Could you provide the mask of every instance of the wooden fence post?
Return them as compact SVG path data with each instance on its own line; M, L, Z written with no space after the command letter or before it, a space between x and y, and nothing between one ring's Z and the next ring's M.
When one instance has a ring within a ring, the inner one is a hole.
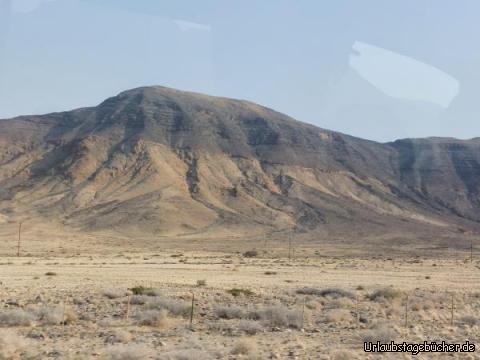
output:
M450 322L453 327L454 315L454 294L452 291L451 298L451 320Z
M355 297L356 316L357 328L359 325L360 321L359 304L358 299L358 295L357 293Z
M128 298L127 303L127 307L124 320L126 326L127 322L128 324L130 309L131 299L131 295L129 295Z
M194 305L195 295L192 291L192 300L191 304L190 319L190 328L193 328L193 321L194 309Z
M306 302L306 297L303 298L302 314L302 324L301 328L304 329L305 310Z
M408 303L409 297L410 296L406 295L405 308L405 326L407 329L408 325Z

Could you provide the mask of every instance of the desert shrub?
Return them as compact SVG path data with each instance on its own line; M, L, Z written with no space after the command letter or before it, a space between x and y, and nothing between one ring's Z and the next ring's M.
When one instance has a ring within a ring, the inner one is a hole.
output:
M110 347L107 351L107 355L109 359L114 360L144 360L149 359L150 353L149 349L142 345L134 344L129 345L117 345Z
M120 298L125 296L125 291L118 289L108 289L103 292L103 295L109 299L115 299Z
M275 275L278 273L275 271L265 271L264 274L267 275Z
M191 309L191 304L185 301L159 297L146 303L146 309L165 310L172 315L175 316L189 316Z
M136 286L129 289L132 293L133 295L137 295L156 296L160 296L161 294L160 290L155 288L140 286Z
M44 274L47 276L56 276L57 274L57 273L50 271L49 271Z
M402 295L402 292L391 287L388 287L384 288L378 289L368 296L368 298L372 301L377 301L382 299L391 300L398 298Z
M232 296L237 297L242 295L246 296L250 296L254 295L254 292L248 289L238 288L233 288L228 290L227 289L227 293L231 294Z
M145 295L134 295L129 298L130 299L125 299L124 303L125 302L126 303L130 302L131 305L143 305L147 303L150 299L150 298Z
M231 351L231 354L236 355L252 355L256 353L257 351L257 346L253 339L248 338L244 338L237 341Z
M385 324L381 324L376 326L376 327L366 331L362 335L362 342L371 342L376 343L378 340L382 343L388 343L394 340L396 334L394 330Z
M206 286L207 282L205 279L199 279L201 280L197 280L196 284L198 287L202 287Z
M5 310L0 313L0 326L30 326L35 319L34 315L22 309L14 309L10 310Z
M338 350L334 352L333 353L331 357L332 360L352 360L356 359L356 356L351 352L347 350Z
M219 318L228 319L241 319L245 317L246 315L245 311L241 308L236 306L219 306L214 309L214 311L215 315Z
M75 312L68 306L64 307L64 306L59 305L57 306L43 306L36 311L36 314L40 322L45 325L57 325L63 323L63 322L67 324L72 323L77 320L77 316Z
M325 315L325 322L330 323L334 323L349 322L353 321L353 318L350 312L346 309L336 308L338 309L332 309L328 311Z
M132 336L130 332L120 329L115 329L110 338L111 342L116 343L127 343L131 340Z
M148 310L137 313L135 317L139 325L149 326L156 327L166 327L169 322L167 310L163 309L161 310Z
M349 298L341 297L343 298L338 298L333 300L329 305L335 308L346 308L348 309L353 307L354 305L353 301Z
M308 295L312 295L324 297L328 297L336 299L340 298L345 297L352 299L356 296L352 293L343 289L335 288L319 289L311 287L305 287L297 290L297 294Z
M245 252L244 251L243 256L249 258L256 257L258 256L258 252L255 250L250 250Z
M239 322L238 329L241 331L247 334L248 335L254 335L263 330L262 326L257 322L252 320L242 320Z
M303 319L302 318L302 311L294 309L288 309L287 307L281 305L273 306L266 307L261 310L252 314L259 317L266 325L273 326L282 327L301 328Z
M27 341L13 332L4 330L0 332L0 360L6 360L17 359L21 358L21 354L29 347Z

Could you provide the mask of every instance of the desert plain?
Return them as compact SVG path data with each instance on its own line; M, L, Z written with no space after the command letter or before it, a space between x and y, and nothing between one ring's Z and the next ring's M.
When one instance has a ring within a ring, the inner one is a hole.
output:
M480 275L480 255L470 249L405 252L388 252L339 247L327 244L290 243L273 238L252 240L236 251L215 251L201 242L184 241L151 243L139 241L133 245L120 238L103 239L95 243L95 237L77 238L71 233L71 248L45 236L33 237L34 231L27 227L22 238L19 257L14 224L8 224L2 234L0 266L0 359L311 359L409 359L413 355L400 353L366 354L363 349L363 341L402 342L445 341L451 343L479 343ZM454 353L450 354L418 354L417 359L438 358L479 359L477 353Z

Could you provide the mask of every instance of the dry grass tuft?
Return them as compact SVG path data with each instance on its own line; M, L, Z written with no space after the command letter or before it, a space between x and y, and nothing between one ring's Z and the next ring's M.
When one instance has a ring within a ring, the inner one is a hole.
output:
M140 312L136 314L136 318L139 325L156 327L163 328L168 326L170 322L168 316L167 310L164 309L160 310L148 310Z
M253 355L258 352L257 346L253 339L248 338L244 338L237 341L231 351L231 354L236 355Z
M262 331L263 331L263 327L257 322L252 320L241 320L238 326L239 330L247 334L248 335L254 335Z
M117 343L128 343L132 338L132 336L130 332L121 329L117 329L113 331L111 338L110 338L112 342Z

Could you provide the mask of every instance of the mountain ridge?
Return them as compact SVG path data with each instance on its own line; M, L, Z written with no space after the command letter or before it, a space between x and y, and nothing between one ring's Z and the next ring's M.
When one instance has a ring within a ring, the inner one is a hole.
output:
M295 231L317 237L338 236L348 238L361 233L374 236L390 233L410 234L454 232L459 228L479 229L480 142L474 139L466 140L443 138L402 139L387 143L379 143L316 127L248 101L216 97L155 86L142 87L121 92L96 106L42 115L23 116L0 121L0 215L14 217L23 214L54 219L79 231L95 231L112 230L133 235L166 236L242 236L283 231Z

